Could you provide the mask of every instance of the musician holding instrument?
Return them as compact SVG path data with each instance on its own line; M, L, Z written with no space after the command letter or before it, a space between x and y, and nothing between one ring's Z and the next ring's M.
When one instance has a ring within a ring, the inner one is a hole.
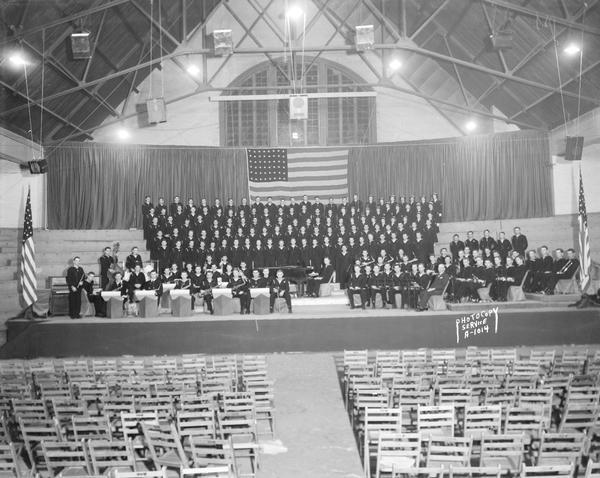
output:
M250 314L250 308L251 298L249 290L247 281L241 276L238 268L233 268L232 275L229 284L232 290L232 298L240 298L240 312L243 316L244 313Z
M72 262L72 266L68 268L66 276L66 281L69 291L68 297L69 315L71 319L77 319L81 318L80 311L81 313L81 294L85 277L85 273L80 265L80 256L75 256Z
M270 311L272 314L276 298L281 298L285 299L288 309L288 313L292 313L291 299L290 292L289 281L284 278L284 274L282 269L278 269L275 277L272 282L270 286L271 289L270 294Z

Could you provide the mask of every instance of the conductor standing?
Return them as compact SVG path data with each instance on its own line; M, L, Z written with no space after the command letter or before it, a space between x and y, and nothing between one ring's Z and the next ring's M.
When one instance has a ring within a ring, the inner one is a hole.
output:
M71 319L76 319L81 318L80 312L81 310L81 296L85 274L80 264L80 258L77 256L73 258L73 264L67 271L66 280L69 291L68 299L69 311L69 315Z

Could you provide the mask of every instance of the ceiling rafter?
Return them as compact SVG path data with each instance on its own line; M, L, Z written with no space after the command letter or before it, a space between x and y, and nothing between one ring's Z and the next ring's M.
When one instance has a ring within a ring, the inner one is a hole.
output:
M417 27L417 28L409 37L410 40L414 41L416 37L431 23L448 4L451 0L445 0Z
M575 81L588 72L600 65L600 59L581 70L581 73L577 72L576 76L570 78L557 88L557 91L553 93L548 93L538 99L532 103L528 105L517 113L511 115L511 119L515 118L525 113L533 108L550 97L554 94L560 94L561 90L568 86L570 84Z
M82 76L82 81L87 81L87 76L89 72L99 40L102 31L104 26L107 14L107 10L103 10L101 20L95 35L94 36L94 40L90 51L91 53L90 58L88 58L85 69Z
M523 57L509 72L514 75L524 68L535 58L542 52L546 50L555 40L553 37L548 40L540 42ZM501 87L508 81L504 79L492 86L479 97L479 101L482 101L491 94L499 87ZM587 7L583 7L572 17L575 21L582 17L586 11L594 7L600 0L591 0ZM569 29L565 27L555 33L557 39Z
M558 25L562 25L572 29L576 29L591 34L600 35L600 28L590 26L563 18L552 15L502 0L480 0L491 5L525 16L552 22ZM584 3L584 9L588 10L591 8Z
M14 89L11 85L7 83L0 79L0 85L12 91L17 95L23 98L62 122L76 130L83 131L80 127L71 122L67 120L61 115L44 105L43 105L38 101L32 100L23 93L18 90ZM91 139L91 135L87 134L85 136Z
M480 4L482 9L483 15L489 30L490 34L490 38L496 34L495 25L493 24L485 5L485 3L481 0L480 0ZM502 49L498 48L495 50L504 72L508 72L509 70Z
M106 10L122 4L130 2L130 0L109 0L96 6L85 9L73 14L44 23L35 27L17 32L12 37L2 41L0 41L0 46L1 46L19 39L42 31L46 29L54 28L63 24L72 22L82 17Z
M462 78L459 71L455 64L452 65L456 80L458 83L464 100L466 105L470 107L470 100L463 83ZM444 42L449 55L453 57L453 54L447 36L443 36Z

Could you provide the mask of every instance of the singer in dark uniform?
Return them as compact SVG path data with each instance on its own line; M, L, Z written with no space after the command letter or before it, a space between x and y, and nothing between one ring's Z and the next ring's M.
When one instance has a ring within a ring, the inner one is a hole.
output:
M71 319L76 319L81 318L80 311L81 313L81 295L85 274L80 265L80 258L77 256L73 258L73 265L67 269L66 280L69 291L68 297L69 315Z
M291 298L289 290L289 284L288 280L284 278L284 274L282 269L278 269L276 275L276 276L271 283L270 288L271 288L270 297L270 312L273 312L276 297L277 298L284 298L286 302L288 308L288 312L292 314Z

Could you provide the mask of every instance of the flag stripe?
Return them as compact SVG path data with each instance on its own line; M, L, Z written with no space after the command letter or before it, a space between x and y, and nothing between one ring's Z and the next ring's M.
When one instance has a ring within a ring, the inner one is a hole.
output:
M348 195L348 150L325 148L295 148L286 150L280 149L246 149L249 173L249 189L250 197L257 196L269 196L276 200L288 200L292 197L306 195L312 197L316 196L331 197L337 202Z
M581 264L580 275L581 288L583 292L585 292L590 282L590 278L591 256L589 236L584 189L581 170L579 172L579 198L578 196L579 212L578 216L579 230L580 264Z
M20 271L20 280L22 291L23 300L27 306L33 305L37 300L37 286L35 260L35 249L33 239L32 216L31 210L30 191L28 191L24 217L24 221L21 252Z

